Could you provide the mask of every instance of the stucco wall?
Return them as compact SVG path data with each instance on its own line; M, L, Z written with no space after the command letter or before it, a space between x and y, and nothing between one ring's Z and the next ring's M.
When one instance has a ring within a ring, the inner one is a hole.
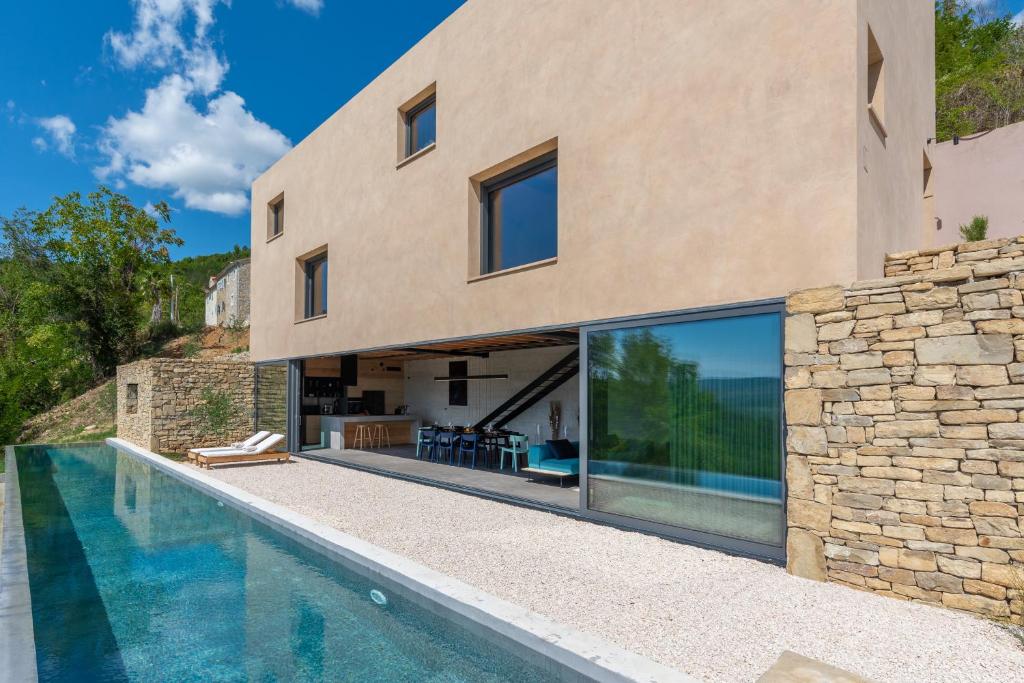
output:
M885 254L930 245L923 230L924 158L928 139L934 136L934 4L927 1L858 0L857 45L857 158L856 162L858 278L872 278L882 275L880 265ZM884 136L872 121L867 106L867 51L869 25L884 56ZM849 281L838 274L818 282Z
M193 447L218 446L248 438L253 432L255 372L252 363L180 359L148 359L119 367L117 372L118 436L153 451L182 453ZM203 403L206 389L227 397L231 407L225 428L221 433L211 432L206 421L197 414L197 408ZM128 384L139 384L139 405L136 414L126 412Z
M1024 241L1024 237L987 243L969 243L931 253L900 254L889 261L903 269L891 277L793 293L787 300L786 369L788 568L799 576L843 583L896 598L939 604L988 616L1024 622Z
M960 240L959 225L968 223L974 215L982 214L989 217L989 238L1009 237L1024 233L1024 123L1018 123L988 132L963 138L957 146L950 141L934 145L932 149L932 159L935 170L935 193L936 215L940 222L935 232L938 243Z
M615 3L472 0L456 12L254 182L252 197L252 352L255 360L303 356L772 297L817 283L857 278L859 257L880 263L884 239L857 248L859 55L859 3L786 0ZM558 142L558 263L524 272L469 282L478 226L471 178L549 140ZM396 144L400 105L436 81L437 148L398 169ZM329 315L297 325L297 258L326 245L330 256ZM893 67L932 60L923 36L892 47ZM267 242L267 202L283 193L287 216L282 236ZM897 134L923 142L930 130L912 131L909 115ZM894 28L902 35L912 12L891 11ZM872 174L891 163L891 154L871 163Z

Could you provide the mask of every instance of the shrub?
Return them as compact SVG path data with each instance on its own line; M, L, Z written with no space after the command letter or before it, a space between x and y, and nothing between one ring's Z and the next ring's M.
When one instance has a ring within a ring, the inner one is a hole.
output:
M199 427L206 433L213 436L223 436L227 432L232 413L236 409L228 392L206 387L201 394L201 402L189 412L196 421Z
M198 341L191 338L185 342L182 347L182 355L186 358L192 358L197 357L202 348Z
M959 230L963 239L968 242L979 241L986 239L988 227L988 220L987 216L979 215L975 215L969 224L964 225L960 225Z

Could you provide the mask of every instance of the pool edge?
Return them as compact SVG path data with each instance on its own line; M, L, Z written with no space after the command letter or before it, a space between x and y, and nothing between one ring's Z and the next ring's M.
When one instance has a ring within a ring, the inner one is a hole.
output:
M107 438L106 443L118 450L130 453L172 476L219 499L226 500L262 521L312 542L325 551L400 583L409 590L443 607L579 674L598 681L630 681L638 683L696 683L697 679L585 633L558 623L415 562L216 479L187 466L172 461L121 439Z
M0 680L33 682L38 680L31 600L17 463L13 446L6 446L2 543L0 547Z

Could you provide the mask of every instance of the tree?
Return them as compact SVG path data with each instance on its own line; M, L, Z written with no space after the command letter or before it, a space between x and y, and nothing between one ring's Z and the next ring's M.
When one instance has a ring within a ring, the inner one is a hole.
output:
M950 139L955 135L966 135L1024 120L1024 27L1015 24L1009 16L983 16L975 6L962 0L943 0L936 4L935 22L936 110L936 127L938 140Z
M97 376L110 376L119 363L136 355L140 344L138 331L148 277L157 266L169 262L168 247L183 244L171 228L162 228L158 220L169 222L171 209L162 201L153 207L153 214L134 206L127 197L101 186L83 202L78 192L57 198L49 209L32 217L32 232L41 241L45 254L53 265L52 272L56 315L63 321L78 323L86 352Z

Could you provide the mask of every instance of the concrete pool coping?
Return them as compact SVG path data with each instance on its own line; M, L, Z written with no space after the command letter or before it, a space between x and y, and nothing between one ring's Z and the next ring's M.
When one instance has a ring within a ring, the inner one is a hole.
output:
M2 533L0 544L0 681L34 681L38 680L29 580L17 464L13 446L5 446L6 469L4 487L4 503Z
M109 438L105 442L116 449L130 454L185 483L233 506L270 525L307 541L329 554L382 576L425 599L526 649L580 676L599 681L633 681L637 683L673 682L694 683L696 679L598 638L555 622L420 564L232 486L200 472L117 438Z

